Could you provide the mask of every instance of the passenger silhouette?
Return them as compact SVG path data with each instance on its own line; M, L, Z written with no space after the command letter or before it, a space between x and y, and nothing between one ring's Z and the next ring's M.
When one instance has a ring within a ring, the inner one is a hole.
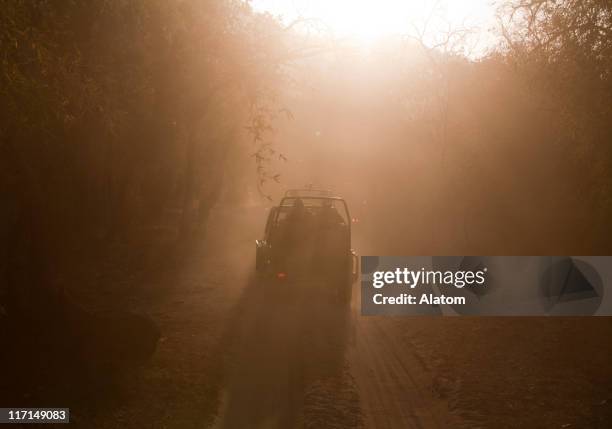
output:
M289 214L287 218L289 223L301 222L305 219L307 215L307 211L301 198L297 198L294 205Z
M283 270L289 270L297 274L306 270L310 267L311 263L313 244L312 234L311 233L313 224L311 215L301 198L297 198L287 217L286 225L282 249L282 254L279 259Z
M326 227L343 225L345 223L344 220L335 207L332 203L332 201L324 200L322 206L319 216L319 220L321 225Z

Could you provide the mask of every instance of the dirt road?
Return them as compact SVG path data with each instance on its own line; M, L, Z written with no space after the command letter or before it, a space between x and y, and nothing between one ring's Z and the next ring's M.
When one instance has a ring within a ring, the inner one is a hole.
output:
M245 291L243 300L247 303L228 384L223 394L222 408L216 428L266 428L325 427L348 428L361 427L389 429L400 428L444 428L459 420L449 412L446 402L434 394L429 371L409 344L395 338L399 327L383 318L362 317L359 313L358 292L351 308L344 309L314 283L291 284L281 283L263 284L253 281Z
M410 346L397 335L397 327L382 318L366 317L355 317L357 337L356 345L351 349L350 360L359 391L366 427L387 429L416 428L426 429L435 428L457 427L459 419L451 414L445 401L439 398L432 389L433 380L425 364Z
M231 335L235 343L214 428L365 428L388 429L432 428L567 427L605 427L612 419L612 371L605 363L612 354L612 347L608 339L612 329L609 319L418 317L364 317L360 315L359 292L355 285L351 309L344 310L313 283L289 286L285 284L261 284L251 279L242 293L239 328Z
M74 407L75 421L85 427L213 428L217 429L256 428L368 428L383 429L430 428L595 427L610 427L612 420L612 370L610 366L612 325L607 318L570 319L429 317L362 317L359 313L359 293L355 287L351 309L341 307L316 284L262 284L253 275L253 242L262 224L254 213L238 215L219 211L211 217L212 227L200 255L177 273L156 280L164 293L145 302L139 293L137 302L159 322L164 336L151 363L140 372L123 380L119 395L115 388L108 396L113 402L91 411ZM83 402L100 404L100 392Z
M275 428L312 427L319 419L335 420L344 427L355 427L359 420L357 396L354 389L344 393L345 398L340 398L339 404L333 404L333 397L325 398L331 387L347 387L342 385L346 363L345 351L349 333L349 310L344 310L323 290L316 290L316 285L307 283L265 282L253 279L245 291L243 299L246 305L239 330L236 334L238 338L227 386L224 391L221 411L217 428Z

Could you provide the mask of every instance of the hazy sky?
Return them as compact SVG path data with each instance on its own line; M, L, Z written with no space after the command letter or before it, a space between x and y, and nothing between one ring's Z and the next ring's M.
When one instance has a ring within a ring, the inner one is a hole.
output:
M335 36L350 37L366 42L370 42L389 35L413 32L414 25L422 25L431 14L436 2L419 0L253 0L252 4L257 10L268 11L275 15L281 15L286 23L298 17L315 18L321 21ZM453 26L479 26L484 31L492 25L495 8L493 4L494 0L456 0L452 1L439 1L434 21L441 27L449 23Z

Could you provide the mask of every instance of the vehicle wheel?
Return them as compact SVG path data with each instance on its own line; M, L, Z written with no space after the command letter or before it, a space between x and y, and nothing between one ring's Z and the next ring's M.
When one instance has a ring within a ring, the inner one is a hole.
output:
M342 304L346 305L350 305L352 298L352 283L349 279L343 282L343 284L341 290L339 291L340 295L340 300Z
M346 305L350 305L352 297L352 271L350 265L342 270L337 277L338 293L339 300L342 304Z
M256 251L256 271L260 273L265 273L268 269L270 264L268 252L263 248L257 248Z

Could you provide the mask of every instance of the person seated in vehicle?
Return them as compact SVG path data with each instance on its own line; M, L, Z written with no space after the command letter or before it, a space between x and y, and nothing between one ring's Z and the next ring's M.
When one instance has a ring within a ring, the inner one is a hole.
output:
M345 225L345 221L339 213L335 206L333 204L331 200L324 200L318 217L320 226L325 227L331 227Z
M347 244L348 232L347 225L343 217L341 216L331 200L324 200L317 217L316 252L316 257L315 259L317 270L322 277L329 279L334 278L335 274L342 273L344 260L348 250L348 242Z
M283 254L280 259L284 261L284 268L291 271L296 272L304 271L310 264L314 247L311 233L313 222L312 215L305 206L301 198L297 198L286 219L283 243Z
M287 217L287 223L297 225L305 221L309 215L301 198L297 198Z

